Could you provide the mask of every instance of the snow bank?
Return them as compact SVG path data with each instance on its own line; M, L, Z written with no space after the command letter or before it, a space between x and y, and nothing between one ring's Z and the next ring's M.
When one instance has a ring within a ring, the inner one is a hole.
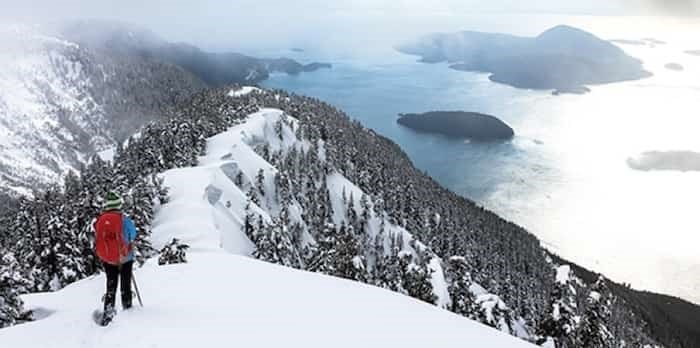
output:
M113 161L115 156L116 149L113 147L111 147L104 150L97 152L98 157L104 161Z
M228 94L226 94L230 97L240 97L251 93L252 92L260 92L260 88L248 86L244 86L239 89L235 90L235 89L230 90Z
M568 283L570 279L571 269L569 265L563 265L556 268L556 282L557 282L561 284L566 284Z
M214 252L194 252L189 255L190 263L159 267L152 262L135 272L146 307L119 313L114 322L106 328L98 327L91 319L91 312L100 306L99 298L104 286L102 277L91 278L74 284L56 293L30 295L24 298L31 308L41 308L48 316L39 321L0 330L0 342L3 347L81 348L86 347L143 347L160 348L189 347L338 347L465 347L529 347L528 343L413 299L380 289L348 281L295 270L239 256Z

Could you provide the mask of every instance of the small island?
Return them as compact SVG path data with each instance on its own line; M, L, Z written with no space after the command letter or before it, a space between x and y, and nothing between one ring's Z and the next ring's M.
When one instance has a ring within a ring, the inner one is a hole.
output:
M535 37L522 37L512 35L469 31L433 34L397 47L400 52L421 57L419 62L430 63L446 62L455 70L490 73L489 77L491 81L525 89L556 90L555 94L566 93L586 93L586 86L641 79L652 75L644 70L641 61L626 54L622 49L583 30L561 25L550 29Z
M449 137L460 138L465 138L477 141L489 141L508 140L513 138L514 132L512 128L496 117L479 113L460 111L433 111L419 114L400 114L397 123L420 132L444 134Z
M552 95L559 96L557 95L566 94L578 94L580 95L585 94L591 91L589 87L583 86L573 86L575 87L563 88L557 89L552 92Z
M681 64L677 63L669 63L665 65L665 67L666 69L674 71L683 71L684 69L684 68Z
M643 153L636 157L627 159L627 165L632 169L643 171L663 170L668 171L678 171L682 172L695 171L700 171L700 153L689 151L649 151Z
M303 68L305 72L310 72L322 69L331 69L333 64L327 63L314 62L304 65L304 68Z

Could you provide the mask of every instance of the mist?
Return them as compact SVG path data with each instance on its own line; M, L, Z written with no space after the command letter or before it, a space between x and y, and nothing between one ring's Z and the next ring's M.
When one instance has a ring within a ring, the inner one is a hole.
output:
M485 30L533 35L545 29L543 23L554 25L561 23L542 21L529 26L517 25L506 17L521 14L625 15L698 15L700 0L611 0L569 1L543 0L526 2L511 0L475 1L444 0L432 1L405 0L393 1L352 0L339 3L319 0L279 1L238 0L229 2L210 0L193 1L177 0L109 0L103 1L73 0L55 1L49 0L9 1L3 0L0 18L5 22L19 21L24 23L51 22L89 18L115 20L148 28L169 41L188 42L210 51L222 51L233 50L248 53L257 53L265 50L298 47L316 51L333 51L338 54L351 54L359 47L369 50L375 47L389 47L400 41L434 31ZM503 21L484 20L478 16L483 13L504 15Z

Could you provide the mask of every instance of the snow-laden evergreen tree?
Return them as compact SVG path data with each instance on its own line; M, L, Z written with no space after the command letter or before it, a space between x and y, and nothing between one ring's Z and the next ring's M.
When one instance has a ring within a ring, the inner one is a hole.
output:
M347 225L343 222L338 230L334 239L336 243L333 247L335 249L334 258L334 264L335 276L353 280L364 281L367 277L364 257L361 253L360 248L360 243L352 225Z
M608 322L610 318L611 312L610 308L612 299L604 277L601 274L598 279L592 286L588 295L584 312L582 316L578 336L577 347L588 348L603 348L614 347L613 337L608 329Z
M402 286L406 291L408 295L415 298L431 304L435 304L437 300L437 296L434 293L431 281L431 271L427 265L427 258L423 257L416 260L410 252L403 252L399 253L400 264L403 272L402 277Z
M400 248L396 237L392 236L388 238L389 240L389 248L385 253L381 242L377 243L379 250L379 255L375 266L373 278L376 286L406 294L408 293L403 287L403 270L399 256Z
M83 257L83 252L80 247L81 243L78 232L70 228L58 217L52 216L48 223L47 232L53 236L54 244L52 248L56 264L55 273L52 278L56 281L52 286L52 290L57 290L75 281L83 278L87 276L87 261ZM60 209L57 213L62 214L66 212Z
M162 248L158 260L158 264L163 265L183 263L187 263L186 254L186 250L189 249L189 245L181 243L179 239L173 237L172 241Z
M19 296L23 293L27 293L30 282L25 278L20 271L20 266L13 253L0 249L2 256L0 259L0 328L10 326L22 321L30 319L31 313L26 312L23 306L23 302Z
M456 313L471 319L476 319L479 311L475 296L470 289L472 282L470 271L470 267L466 259L461 256L453 256L448 259L446 271L446 275L448 283L448 291L450 295L451 303L450 310Z
M151 232L151 222L154 216L153 203L158 197L158 189L151 183L147 181L148 178L139 177L135 181L134 185L130 192L126 211L133 221L137 230L137 235L133 245L135 255L135 259L139 264L143 264L145 260L157 254L157 250L152 245L150 240Z
M296 268L300 268L302 263L300 253L294 246L286 227L277 219L273 219L271 224L264 223L259 218L259 226L249 237L256 247L253 256L258 259L269 262Z
M265 190L265 173L263 169L261 167L258 172L256 178L256 186L257 190L261 197L264 197L266 193Z
M561 266L556 269L556 281L550 295L550 302L547 312L544 314L537 327L538 343L542 344L550 339L554 341L555 347L560 348L568 348L575 347L575 336L578 318L577 315L576 292L571 280L573 275L568 265Z
M307 252L307 270L315 272L318 272L329 275L333 275L337 274L336 265L335 261L337 252L335 248L337 243L336 238L336 227L330 222L325 223L320 233L316 237L316 245L310 246Z

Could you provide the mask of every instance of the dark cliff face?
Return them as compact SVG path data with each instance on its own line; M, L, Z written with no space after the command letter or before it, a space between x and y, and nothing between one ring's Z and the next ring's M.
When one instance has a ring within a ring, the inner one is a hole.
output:
M513 129L497 118L492 116L478 113L457 111L434 111L421 114L402 114L397 122L402 125L421 132L438 133L451 137L466 138L481 141L506 140L511 139L514 135Z
M475 32L462 32L447 34L433 34L406 45L397 48L404 53L421 56L422 62L450 62L453 69L467 71L492 72L490 79L495 82L507 84L518 88L572 90L580 90L582 86L590 84L600 84L645 78L652 75L643 69L641 61L627 55L620 49L612 44L584 31L568 26L558 26L544 32L537 37L529 38L509 35Z

